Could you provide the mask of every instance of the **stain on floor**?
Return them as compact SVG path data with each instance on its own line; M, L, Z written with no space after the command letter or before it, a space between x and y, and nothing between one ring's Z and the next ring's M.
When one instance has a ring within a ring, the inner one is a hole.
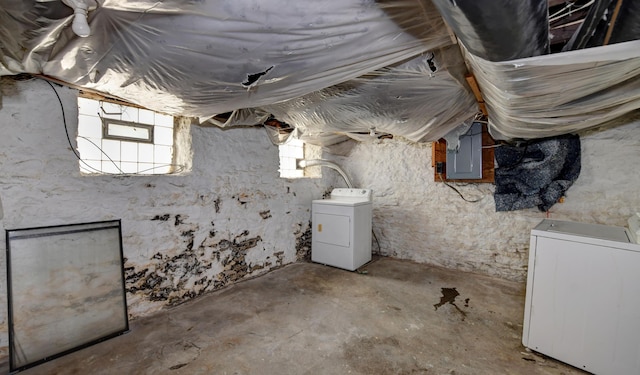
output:
M456 311L460 312L463 322L467 316L467 313L458 307L455 302L456 297L460 295L456 288L441 288L442 295L440 298L440 302L434 305L435 310L437 311L439 307L440 307L448 303L449 304L455 307ZM468 306L469 297L465 301L465 307L469 307Z

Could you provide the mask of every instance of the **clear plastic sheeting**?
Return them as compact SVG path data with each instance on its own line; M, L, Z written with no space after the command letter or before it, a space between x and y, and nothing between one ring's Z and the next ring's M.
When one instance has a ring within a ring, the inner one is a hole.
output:
M270 116L270 114L258 109L239 109L231 112L229 116L227 117L216 116L202 122L206 125L211 124L221 127L249 126L253 126L264 123Z
M389 134L421 142L437 140L476 114L478 105L462 77L467 68L432 0L328 0L324 1L248 0L151 1L97 0L98 7L87 14L92 35L81 39L72 30L73 10L59 0L3 0L0 9L0 76L24 73L43 74L82 88L90 89L166 114L200 118L201 122L222 127L259 125L272 116L296 128L300 140L321 145L335 144L349 138L365 142ZM487 11L498 6L489 1L482 1L488 8L466 2L436 0L460 37L474 49L464 54L476 77L489 111L489 128L497 139L550 137L599 126L640 108L640 40L577 51L498 62L482 59L497 60L547 52L547 1L529 0L522 3L499 0L515 12ZM612 35L612 41L633 38L637 30L630 15L621 15L618 25L625 33Z
M451 39L437 10L429 0L341 0L309 1L275 0L257 2L253 0L153 1L103 0L97 9L88 13L91 36L78 38L69 27L73 17L72 10L59 1L42 2L18 0L4 0L0 15L0 74L41 73L75 85L112 95L154 110L177 115L207 118L237 109L259 107L294 98L349 80L375 70L451 43Z
M465 122L442 137L446 142L446 146L448 151L455 151L459 150L460 146L460 137L466 134L471 128L474 123L473 119L469 119L469 120Z
M282 145L287 143L291 138L295 139L299 139L296 129L291 128L286 130L273 126L264 124L264 128L270 141L275 145Z
M465 55L477 79L488 108L490 132L495 139L527 139L548 137L571 133L603 125L634 111L640 109L640 40L624 43L503 62L490 62L467 52Z
M401 136L413 141L420 142L438 140L452 129L477 114L477 104L471 92L461 83L464 65L456 47L420 55L405 62L381 69L358 78L291 100L263 107L264 111L271 113L280 120L296 126L301 132L307 142L316 143L315 137L325 133L343 134L359 141L374 139L379 135L390 134Z
M23 73L42 73L43 65L55 51L56 46L65 45L69 39L75 37L70 27L73 17L73 10L59 1L44 2L11 0L2 0L0 8L0 75L9 75ZM68 32L62 33L68 27Z

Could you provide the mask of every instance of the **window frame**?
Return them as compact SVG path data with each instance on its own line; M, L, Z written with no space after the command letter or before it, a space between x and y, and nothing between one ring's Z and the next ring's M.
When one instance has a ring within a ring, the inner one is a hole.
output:
M154 129L155 125L143 124L143 123L120 120L103 117L101 117L102 125L102 135L103 139L107 139L123 141L129 141L139 143L146 143L155 144L154 135ZM141 128L149 130L149 135L148 139L137 138L124 136L111 135L108 131L108 127L110 124L119 125L135 128Z
M78 130L76 134L76 142L83 142L83 148L77 147L79 159L79 170L82 175L91 176L109 175L124 176L151 176L180 175L190 170L190 162L184 165L177 164L177 160L186 156L185 151L180 151L176 141L178 134L178 123L180 117L153 110L134 104L90 93L80 91L78 98ZM112 158L111 152L106 150L103 142L117 142L119 148L126 144L138 144L138 153L135 161L123 158L121 153L119 157ZM108 134L108 124L145 128L149 133L149 139L144 139ZM151 120L134 121L137 115L130 119L113 118L124 114L124 110L113 113L102 106L109 104L153 113ZM98 119L93 124L95 130L92 136L80 131L81 122L92 117ZM149 151L153 156L153 161L140 159L140 148L152 146L154 151ZM162 155L158 158L156 148L170 148L170 154ZM84 151L94 148L88 145L91 144L99 150L97 154L92 151L91 156L85 156ZM171 129L171 143L165 143L168 139L164 129ZM105 167L104 163L113 163L115 168ZM131 163L137 164L136 171L131 170ZM88 109L81 110L81 105L86 105ZM167 121L171 117L171 126ZM81 99L86 101L81 104ZM161 127L163 131L159 133ZM167 159L163 162L158 161Z

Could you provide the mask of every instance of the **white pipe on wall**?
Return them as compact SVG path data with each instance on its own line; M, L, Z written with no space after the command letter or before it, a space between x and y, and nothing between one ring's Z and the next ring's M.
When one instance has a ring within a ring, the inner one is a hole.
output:
M332 162L326 160L318 159L314 159L310 160L300 160L297 165L302 168L314 166L321 166L331 168L335 170L342 176L346 183L348 188L354 188L350 180L344 171L336 164Z

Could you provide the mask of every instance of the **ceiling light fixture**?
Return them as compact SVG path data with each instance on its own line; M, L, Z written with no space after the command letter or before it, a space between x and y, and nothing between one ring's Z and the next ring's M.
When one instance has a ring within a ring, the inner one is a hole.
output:
M88 24L87 15L88 11L96 9L98 5L95 0L61 0L64 4L70 7L74 10L74 19L72 25L72 29L77 36L84 37L88 37L90 34L90 28Z

